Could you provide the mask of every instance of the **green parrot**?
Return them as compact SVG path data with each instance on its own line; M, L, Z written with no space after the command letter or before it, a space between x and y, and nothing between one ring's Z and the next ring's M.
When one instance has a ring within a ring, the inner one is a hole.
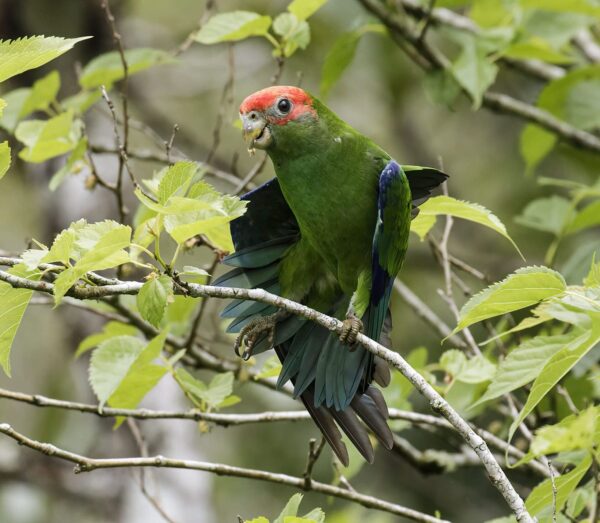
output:
M435 169L399 165L381 148L343 121L315 97L297 87L275 85L246 97L240 108L244 136L252 153L256 148L265 150L273 162L276 177L241 198L248 201L247 213L230 223L235 252L224 259L224 263L235 268L214 282L221 286L263 289L301 303L344 321L340 337L315 323L258 302L235 300L224 309L221 316L233 319L227 331L239 333L235 346L237 354L244 345L244 359L274 347L282 365L278 386L292 380L295 396L300 398L337 456L344 465L348 465L348 452L341 435L340 428L368 462L373 463L374 453L365 424L385 448L392 449L393 436L387 424L388 410L382 394L373 382L385 387L390 379L388 366L356 343L357 332L361 331L374 340L383 340L391 327L389 307L393 281L401 268L407 248L411 217L416 216L417 207L448 176Z

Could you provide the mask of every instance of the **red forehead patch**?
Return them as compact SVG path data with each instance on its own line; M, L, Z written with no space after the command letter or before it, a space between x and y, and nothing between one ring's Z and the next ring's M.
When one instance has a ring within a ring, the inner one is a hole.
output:
M302 114L308 112L315 114L315 110L312 106L312 99L310 95L300 88L292 86L273 86L258 91L248 96L242 103L240 107L240 113L243 114L253 111L258 111L262 112L270 108L276 104L279 99L286 98L292 102L293 106L293 110L288 114L272 122L278 124L283 124L298 117Z

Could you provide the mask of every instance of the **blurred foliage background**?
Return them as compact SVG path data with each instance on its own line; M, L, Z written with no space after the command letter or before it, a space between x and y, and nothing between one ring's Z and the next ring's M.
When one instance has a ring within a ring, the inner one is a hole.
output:
M437 103L435 87L391 39L376 32L362 36L352 63L329 92L328 105L354 127L377 142L401 163L440 166L451 175L447 188L453 197L481 204L498 215L531 265L550 264L561 271L569 283L579 283L589 268L593 251L600 252L597 226L565 238L550 261L547 251L557 233L551 228L525 226L526 219L516 219L533 199L566 196L556 186L540 183L540 176L591 185L597 182L600 155L561 143L537 166L528 170L520 150L523 120L481 109L475 111L467 97L459 96L448 105ZM130 150L157 152L160 140L168 140L176 123L175 147L189 157L243 177L256 162L247 155L235 122L239 103L247 95L270 84L277 67L269 41L254 37L235 44L203 45L194 41L180 49L203 18L206 6L199 0L165 2L123 0L110 3L126 48L148 47L177 53L177 59L131 76L129 84L129 115L150 127L160 139L154 139L147 128L131 127ZM0 521L15 523L162 521L160 516L138 489L135 470L102 470L74 477L70 467L0 438ZM49 246L57 233L79 218L95 221L118 217L112 194L85 183L88 171L68 175L56 191L48 191L48 182L65 162L61 156L39 164L27 163L14 157L10 175L3 179L0 194L0 248L5 252L22 253L33 237ZM51 308L31 305L12 348L12 379L0 374L0 387L79 401L95 402L87 377L88 356L75 360L72 355L82 339L101 328L102 320L71 307ZM150 452L299 474L304 470L309 438L318 436L315 426L306 422L249 425L238 428L202 427L186 421L158 421L141 423ZM492 489L481 467L465 467L443 474L428 474L415 468L400 455L379 450L374 466L358 467L351 479L353 487L428 513L439 510L446 519L464 523L484 521L507 514L502 498ZM66 37L93 36L56 61L3 83L2 94L30 85L53 70L60 71L60 99L79 93L78 73L92 58L115 49L112 33L99 2L89 0L0 0L0 35L3 40L42 34ZM294 491L288 487L188 471L156 470L150 478L170 516L179 523L236 521L236 517L275 516ZM1 417L34 438L88 455L134 455L138 450L126 426L114 431L112 421L68 411L44 410L0 400ZM310 45L285 59L279 84L297 84L318 95L325 56L342 34L376 20L357 1L331 0L310 19ZM450 250L483 272L492 283L524 264L509 242L471 222L457 222L450 241ZM568 57L556 66L579 67L586 60L569 41L578 29L598 22L593 13L545 10L530 2L531 13L512 23L522 32L538 23L556 52ZM457 322L436 290L444 285L442 273L428 243L413 235L401 279L451 327ZM439 336L396 295L392 307L394 325L392 347L403 354L425 346L429 361L438 361L443 350ZM302 508L323 507L330 523L353 521L384 523L398 518L307 492ZM240 412L298 408L297 402L249 382L236 384ZM546 82L504 65L495 80L494 89L534 104ZM478 0L433 3L450 6L494 30L504 23L493 14L520 2ZM113 122L102 99L85 114L87 134L96 148L114 149ZM218 300L211 301L199 336L212 342L213 351L231 357L231 337L223 335ZM190 408L174 381L165 379L146 398L142 406L172 410ZM241 9L274 16L287 9L285 0L219 0L214 7L220 12ZM401 435L420 449L451 449L457 445L435 433L404 426ZM113 180L119 163L115 154L95 154L97 170ZM138 179L149 178L162 164L131 157L130 163ZM199 267L211 263L211 252L195 248L183 254L182 263ZM453 57L458 53L457 42L433 27L427 35ZM600 114L600 83L581 96L591 99L582 109ZM332 479L329 449L315 467L315 477ZM525 493L536 483L527 473L517 469L510 476ZM540 221L548 223L560 212L553 206L543 208ZM232 192L232 186L221 179L207 178L220 192ZM255 182L265 181L274 175L269 161ZM484 285L468 275L464 279L474 292ZM133 210L137 204L131 190L126 192L126 205ZM223 122L216 147L214 129L220 118ZM413 408L422 410L424 403L412 395ZM482 327L475 328L478 340L487 338ZM395 406L405 408L408 398L402 397ZM439 222L432 234L439 237L443 225ZM116 88L111 95L118 107L120 99ZM231 93L223 87L233 79ZM598 131L600 118L590 128ZM211 379L206 370L198 376Z

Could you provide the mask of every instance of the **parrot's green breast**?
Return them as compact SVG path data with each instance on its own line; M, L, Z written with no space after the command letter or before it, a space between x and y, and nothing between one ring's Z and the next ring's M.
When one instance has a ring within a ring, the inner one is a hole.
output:
M345 293L351 295L356 290L359 274L370 269L372 240L377 214L377 197L379 174L389 159L387 154L365 137L355 131L317 102L318 121L302 122L290 122L280 128L274 128L274 147L269 151L284 196L299 223L302 236L319 255L330 273L334 276ZM297 259L287 263L302 262L298 253Z

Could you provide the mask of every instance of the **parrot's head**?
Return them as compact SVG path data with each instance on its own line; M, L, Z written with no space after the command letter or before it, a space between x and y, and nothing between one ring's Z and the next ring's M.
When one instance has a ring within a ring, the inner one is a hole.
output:
M297 139L303 135L309 134L319 120L317 112L314 106L314 99L306 92L298 87L288 86L272 86L256 92L247 97L240 106L240 117L242 121L243 135L248 145L248 150L252 153L256 149L262 149L272 153L276 149L283 150L293 137L297 146Z

